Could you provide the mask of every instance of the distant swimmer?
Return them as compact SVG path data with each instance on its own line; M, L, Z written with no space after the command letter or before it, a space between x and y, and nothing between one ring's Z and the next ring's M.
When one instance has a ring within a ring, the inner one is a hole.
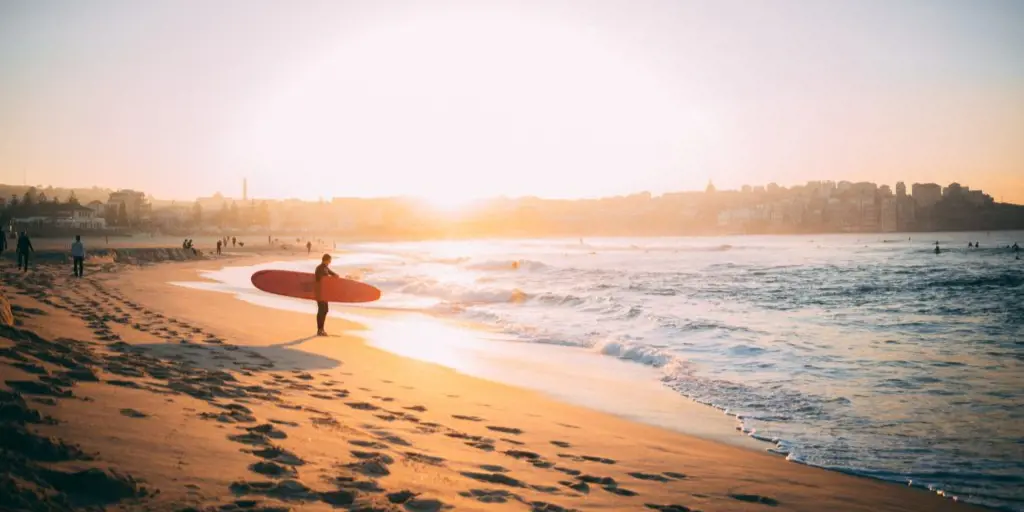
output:
M940 254L941 251L939 246L937 243L934 251L935 254Z
M1019 245L1015 242L1011 248L1014 252L1015 253L1019 253L1020 249Z
M973 244L973 242L969 242L968 247L969 249L974 247Z

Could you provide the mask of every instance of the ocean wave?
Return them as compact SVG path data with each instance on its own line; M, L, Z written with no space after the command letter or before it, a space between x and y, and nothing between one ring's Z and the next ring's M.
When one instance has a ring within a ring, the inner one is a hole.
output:
M539 261L523 259L517 260L491 260L467 264L463 266L468 269L479 270L486 270L513 271L517 270L524 271L537 271L550 268L549 265Z

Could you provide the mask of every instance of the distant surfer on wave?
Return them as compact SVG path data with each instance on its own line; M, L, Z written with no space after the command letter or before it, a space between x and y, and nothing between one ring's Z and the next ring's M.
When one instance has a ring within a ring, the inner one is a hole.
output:
M322 300L322 289L321 280L327 277L340 277L329 268L332 258L329 254L324 254L322 258L322 263L316 267L315 274L314 295L317 302L318 309L317 316L317 336L327 336L325 329L325 322L328 311L328 302Z

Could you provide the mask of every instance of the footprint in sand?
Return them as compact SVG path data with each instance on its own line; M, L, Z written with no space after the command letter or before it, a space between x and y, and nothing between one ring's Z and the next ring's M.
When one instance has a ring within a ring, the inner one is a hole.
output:
M127 417L134 418L145 418L149 416L134 409L129 408L125 408L120 410L120 414Z
M366 448L381 449L386 449L390 447L385 444L379 442L364 440L353 439L355 440L349 440L348 442L353 445L362 447Z
M389 465L395 461L389 456L384 454L376 453L369 457L344 465L345 468L372 478L384 477L390 475ZM370 455L367 451L363 455Z
M464 471L461 475L478 481L509 486L512 487L526 487L526 484L519 480L504 474L498 473L484 473Z
M670 481L670 479L662 475L658 474L652 474L640 472L632 472L627 474L639 480L655 481L664 483Z
M411 461L434 466L443 466L445 463L445 459L440 457L428 455L422 453L409 451L404 453L405 458Z
M250 465L249 467L250 471L266 476L274 478L292 478L296 477L297 473L294 467L287 466L270 461L261 461Z
M487 426L486 428L493 431L515 435L520 435L524 432L521 429L512 427L492 426Z
M504 490L480 489L472 489L472 490L460 492L460 496L474 499L482 503L491 504L495 504L506 503L511 500L518 501L521 499L516 495Z
M358 410L375 411L381 408L377 406L366 402L349 402L345 404L345 405Z
M570 448L571 444L568 442L554 440L556 441L550 441L551 444L562 448Z
M730 497L736 500L752 503L755 503L773 507L778 506L780 502L772 498L758 495L744 494L729 494Z
M284 432L276 428L270 423L262 424L252 427L248 427L246 430L253 434L258 434L275 439L283 439L287 438L287 434Z
M590 492L590 488L588 484L584 482L580 481L575 482L573 481L561 481L558 483L583 494L587 494Z
M525 459L532 460L539 459L540 455L536 453L522 450L508 450L502 453L506 455L518 459Z
M249 452L258 457L282 464L293 466L300 466L305 464L305 461L300 458L293 453L283 448L273 445L267 447Z
M452 508L451 506L447 505L440 501L435 499L420 499L418 498L407 501L402 505L411 512L437 512L444 509Z

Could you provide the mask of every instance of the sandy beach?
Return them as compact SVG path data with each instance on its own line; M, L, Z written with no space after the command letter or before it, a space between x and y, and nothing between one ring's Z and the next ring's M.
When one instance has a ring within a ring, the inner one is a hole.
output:
M366 325L329 318L330 338L312 337L314 306L308 315L260 307L223 294L179 287L168 283L198 279L201 270L299 257L295 253L247 250L209 259L139 265L112 260L90 262L85 279L73 279L70 267L46 262L23 274L3 260L3 293L10 301L16 325L0 328L0 510L60 510L92 507L113 510L403 510L422 512L445 510L586 510L741 511L793 510L904 511L981 510L928 492L790 463L778 456L697 438L559 402L533 392L467 376L442 367L393 355L363 343Z

